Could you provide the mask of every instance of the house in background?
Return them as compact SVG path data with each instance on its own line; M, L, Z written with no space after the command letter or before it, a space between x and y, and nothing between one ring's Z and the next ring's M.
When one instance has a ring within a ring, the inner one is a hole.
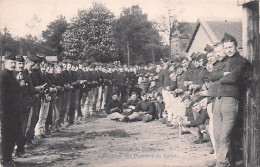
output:
M185 53L186 47L193 32L194 26L195 28L195 23L189 22L181 22L175 21L177 22L174 22L171 28L170 35L170 39L169 37L170 43L170 58L173 59L178 55L185 55Z
M212 46L214 44L219 41L223 38L224 33L227 33L235 37L238 43L238 48L242 55L242 20L236 19L215 18L199 18L196 24L195 29L190 39L186 49L187 57L190 57L193 52L204 52L204 49L207 44Z

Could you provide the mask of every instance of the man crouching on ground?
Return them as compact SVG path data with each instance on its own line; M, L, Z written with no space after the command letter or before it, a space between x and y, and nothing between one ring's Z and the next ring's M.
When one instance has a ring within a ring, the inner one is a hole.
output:
M151 121L154 117L154 104L148 99L148 95L142 92L141 99L137 104L135 110L137 112L133 112L133 114L129 115L127 119L126 117L125 120L136 121L141 121L146 122Z
M112 120L120 120L124 119L124 115L122 114L123 112L123 107L122 102L118 100L118 95L115 91L112 95L112 100L106 104L105 109L106 113L108 114L108 118L110 118Z

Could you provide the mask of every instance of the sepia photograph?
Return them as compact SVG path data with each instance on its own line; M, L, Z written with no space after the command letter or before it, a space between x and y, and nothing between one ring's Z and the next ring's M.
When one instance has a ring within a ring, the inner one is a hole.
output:
M0 0L0 167L260 167L260 29L259 0Z

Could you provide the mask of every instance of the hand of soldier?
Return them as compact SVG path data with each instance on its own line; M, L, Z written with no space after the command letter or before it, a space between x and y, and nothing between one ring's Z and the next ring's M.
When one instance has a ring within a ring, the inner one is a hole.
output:
M187 81L187 83L188 85L192 85L194 83L191 81Z
M202 91L198 94L201 96L208 96L208 91L206 90L204 91Z
M50 87L49 90L50 92L54 92L56 90L54 88Z
M20 86L25 86L25 81L23 80L20 81Z
M38 93L40 91L44 88L41 86L36 86L35 89Z
M135 108L135 106L129 106L130 109L134 110Z
M182 124L185 126L189 126L190 125L190 121L183 120Z
M170 90L169 87L170 86L166 86L165 90L166 88L166 90Z
M47 102L50 102L51 100L51 96L47 95L49 96L45 96L47 97L45 98Z
M193 90L194 89L194 85L193 84L189 86L189 90Z
M231 73L232 72L224 72L224 76L225 76Z
M190 95L190 91L186 91L183 93L187 96Z
M187 87L188 86L187 81L184 81L184 86Z

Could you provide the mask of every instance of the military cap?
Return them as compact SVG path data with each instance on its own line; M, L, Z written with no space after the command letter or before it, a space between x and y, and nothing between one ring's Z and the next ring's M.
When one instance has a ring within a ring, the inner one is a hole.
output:
M18 55L16 57L16 61L19 62L25 62L24 58L22 57L24 56Z
M97 66L94 64L92 64L88 67L91 68L95 68Z
M197 58L197 60L201 60L200 59L206 60L207 58L206 54L200 53L198 53Z
M118 93L117 92L113 92L112 95L112 96L117 95L118 97Z
M183 65L179 64L175 66L175 69L182 68L182 66Z
M197 60L198 53L197 55L194 51L191 56L190 56L192 61Z
M37 53L35 54L39 59L39 61L41 61L45 60L45 55L41 53Z
M62 62L63 64L67 64L67 60L65 59L63 59Z
M141 96L145 96L146 94L146 93L142 91L141 94Z
M61 62L57 63L59 64L56 64L56 68L58 66L62 68L63 68L63 66Z
M217 47L222 43L218 41L214 43L213 46L215 48Z
M215 51L213 50L215 49L211 46L207 44L205 48L204 49L205 52L208 53Z
M67 62L68 64L72 64L72 60L70 59L68 59Z
M237 46L237 42L235 38L231 35L227 33L225 33L223 39L222 37L221 43L228 42L234 42L235 44L235 46Z
M88 65L88 63L82 63L83 68L84 67L87 67Z
M78 59L77 62L78 64L82 64L84 62L82 60Z
M71 64L75 66L79 65L78 64L77 61L73 60Z
M11 52L6 52L5 56L5 60L16 60L15 54Z
M26 60L33 61L31 62L38 63L39 62L39 58L33 54L31 54L29 53L26 58Z

